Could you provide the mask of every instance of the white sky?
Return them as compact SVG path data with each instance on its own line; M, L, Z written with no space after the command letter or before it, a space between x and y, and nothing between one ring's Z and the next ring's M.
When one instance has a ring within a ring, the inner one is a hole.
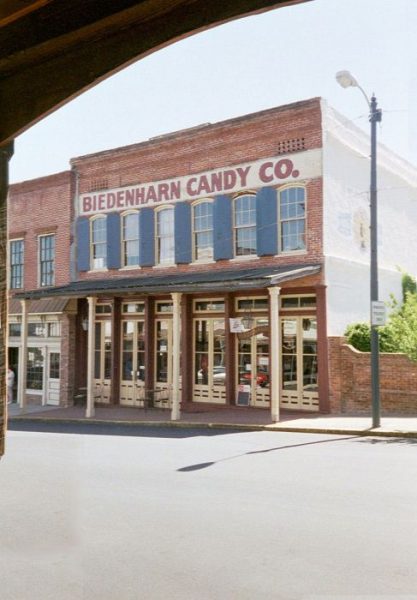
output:
M359 90L353 88L343 89L335 81L335 72L349 68L369 95L375 92L384 116L378 134L379 140L400 155L417 165L417 4L417 0L314 0L308 3L238 20L178 42L139 61L85 93L48 117L17 138L10 176L12 183L69 169L69 158L142 141L154 136L209 122L215 122L276 106L321 95L336 109L368 131L368 108Z

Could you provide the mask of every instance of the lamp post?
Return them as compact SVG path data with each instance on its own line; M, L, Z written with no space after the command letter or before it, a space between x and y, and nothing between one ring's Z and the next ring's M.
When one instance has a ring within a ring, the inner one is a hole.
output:
M374 93L370 100L363 89L349 71L339 71L336 75L336 79L341 86L345 88L350 87L357 87L363 94L367 102L369 109L369 120L371 124L371 159L370 182L370 245L371 249L370 266L371 334L371 384L372 406L372 425L374 429L380 427L380 404L379 381L379 339L378 330L373 317L374 309L378 300L378 266L377 243L377 166L376 159L377 155L376 132L376 124L382 120L382 113L381 109L377 108L377 101Z

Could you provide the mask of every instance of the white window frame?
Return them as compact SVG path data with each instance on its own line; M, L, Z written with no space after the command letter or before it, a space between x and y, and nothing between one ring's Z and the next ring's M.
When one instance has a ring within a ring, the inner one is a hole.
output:
M157 267L171 266L175 265L175 216L174 207L171 205L167 205L155 210L155 262ZM170 211L172 215L172 236L159 236L159 218L162 212ZM172 239L172 258L171 256L164 260L161 260L160 245L160 239Z
M124 221L125 217L132 215L139 215L141 211L134 210L130 210L121 214L120 224L121 230L121 248L122 268L127 269L135 269L140 267L139 263L140 259L139 242L140 242L139 219L138 222L138 227L137 238L125 238L125 232ZM126 249L127 242L131 242L136 240L138 247L138 259L137 263L127 264L126 260L127 256Z
M209 198L203 198L198 200L192 204L192 250L193 262L203 263L214 262L214 228L213 205L213 199ZM197 230L195 228L195 209L202 204L210 204L212 207L212 218L211 229ZM197 234L208 233L211 232L212 239L211 240L211 245L210 256L198 258L197 254L198 254L197 238Z
M20 237L9 240L9 256L8 265L9 275L8 280L10 289L24 289L24 282L25 260L25 237ZM22 266L21 277L21 285L17 287L12 286L12 244L18 242L22 242L22 262L13 266Z
M107 270L107 264L108 260L107 251L107 215L96 215L90 219L90 270L95 271L102 271ZM104 242L94 242L93 237L93 233L94 223L102 219L105 224L105 230L106 234ZM105 265L100 267L94 265L94 257L94 247L100 244L104 244L106 249L105 258Z
M256 193L249 191L244 191L246 192L240 193L233 198L233 255L235 259L242 259L249 258L257 256L256 233ZM255 205L254 210L255 216L254 223L247 225L237 225L236 220L236 206L239 200L246 197L253 198ZM237 251L238 231L250 230L254 229L255 239L255 247L254 252L249 252L241 254L240 255Z
M56 248L56 234L53 232L38 235L38 287L50 287L55 285L55 270ZM53 257L52 261L42 261L42 252L41 245L43 240L49 237L54 239L53 253ZM49 283L42 283L42 262L52 262L53 266L52 271L52 281Z
M296 184L284 185L278 189L278 236L279 254L305 254L307 251L307 189L305 185ZM281 213L281 194L293 188L304 190L304 217L298 217L283 219ZM284 237L282 233L282 224L285 222L291 222L294 221L304 221L304 248L289 250L283 250L283 241Z

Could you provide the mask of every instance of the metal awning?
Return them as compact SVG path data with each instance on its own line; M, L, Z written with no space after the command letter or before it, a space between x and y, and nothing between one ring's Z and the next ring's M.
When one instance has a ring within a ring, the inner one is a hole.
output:
M178 274L172 273L161 275L145 274L134 277L124 278L93 279L74 282L64 286L22 292L15 295L15 299L26 299L35 300L44 298L63 297L76 297L81 298L89 296L132 294L163 294L175 292L198 292L202 291L215 292L221 292L245 290L264 288L287 281L313 275L321 271L321 264L299 265L223 270L194 271Z
M69 301L68 298L60 297L56 297L54 298L44 298L33 300L30 306L30 313L43 315L46 314L56 314L63 313L67 307ZM20 301L14 297L9 301L8 312L9 315L21 315L22 309Z

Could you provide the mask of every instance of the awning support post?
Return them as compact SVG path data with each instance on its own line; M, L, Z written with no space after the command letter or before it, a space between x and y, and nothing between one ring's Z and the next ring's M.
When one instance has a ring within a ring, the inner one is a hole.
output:
M180 419L180 348L181 326L181 293L172 293L173 307L173 317L172 354L173 358L172 379L172 401L171 420L175 421Z
M281 288L276 286L268 288L270 299L270 330L271 334L270 345L270 398L271 418L272 422L279 422L280 418L280 402L281 387L280 364L279 358L280 354L279 316L279 297Z
M87 396L86 417L89 418L94 417L95 413L94 398L94 349L95 317L96 297L87 297L88 305L88 331L87 354Z

